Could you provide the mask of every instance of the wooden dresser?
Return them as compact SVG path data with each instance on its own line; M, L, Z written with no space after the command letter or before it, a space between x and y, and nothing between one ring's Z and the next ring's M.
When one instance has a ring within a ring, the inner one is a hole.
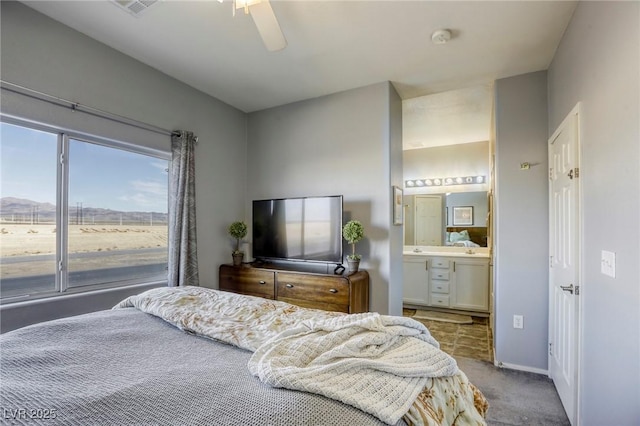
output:
M302 307L349 313L359 313L368 311L369 303L369 276L366 270L347 275L334 275L302 272L264 267L254 267L249 265L235 266L225 264L219 267L219 286L221 290L282 301L297 305Z

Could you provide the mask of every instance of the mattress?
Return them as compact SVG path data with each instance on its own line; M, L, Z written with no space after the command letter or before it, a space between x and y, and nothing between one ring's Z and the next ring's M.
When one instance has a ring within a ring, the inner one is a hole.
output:
M223 343L189 334L156 317L132 308L98 312L34 325L0 336L0 403L4 424L127 425L379 425L384 423L358 409L323 396L268 386L248 372L247 365L251 352Z

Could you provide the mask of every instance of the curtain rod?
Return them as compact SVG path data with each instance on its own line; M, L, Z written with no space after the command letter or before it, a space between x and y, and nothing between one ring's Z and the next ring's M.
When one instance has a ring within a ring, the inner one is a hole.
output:
M135 127L164 135L171 136L180 132L166 129L153 125L95 108L90 107L79 103L51 95L9 82L5 80L0 80L0 87L5 90L36 99L73 110L127 125Z

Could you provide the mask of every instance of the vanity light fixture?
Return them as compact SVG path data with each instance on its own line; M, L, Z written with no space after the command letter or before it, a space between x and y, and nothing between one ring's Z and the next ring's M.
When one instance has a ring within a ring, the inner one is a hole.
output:
M484 184L486 181L486 176L479 175L477 176L462 176L456 177L434 178L430 178L407 180L405 182L405 188L419 187L444 186L463 185Z

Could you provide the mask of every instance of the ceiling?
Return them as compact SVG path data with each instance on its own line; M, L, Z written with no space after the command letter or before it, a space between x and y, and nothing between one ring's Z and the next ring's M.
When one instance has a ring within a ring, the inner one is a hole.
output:
M453 118L453 103L468 117L487 101L478 98L496 79L547 69L576 5L575 1L375 1L298 1L271 0L272 7L288 43L286 48L277 52L267 52L250 16L239 11L234 17L232 0L179 1L161 0L136 17L109 1L55 1L23 1L26 5L154 68L245 112L250 112L390 80L405 103L405 148L461 143L461 138L476 138L469 129L460 134L459 118ZM437 29L450 29L453 38L446 44L432 44L430 35ZM406 114L418 114L427 109L445 114L423 124ZM448 110L439 110L436 103L443 101ZM434 133L430 141L423 135L426 130ZM477 116L470 121L481 122L486 116ZM416 129L407 128L408 123L416 123ZM448 134L449 142L442 141Z

